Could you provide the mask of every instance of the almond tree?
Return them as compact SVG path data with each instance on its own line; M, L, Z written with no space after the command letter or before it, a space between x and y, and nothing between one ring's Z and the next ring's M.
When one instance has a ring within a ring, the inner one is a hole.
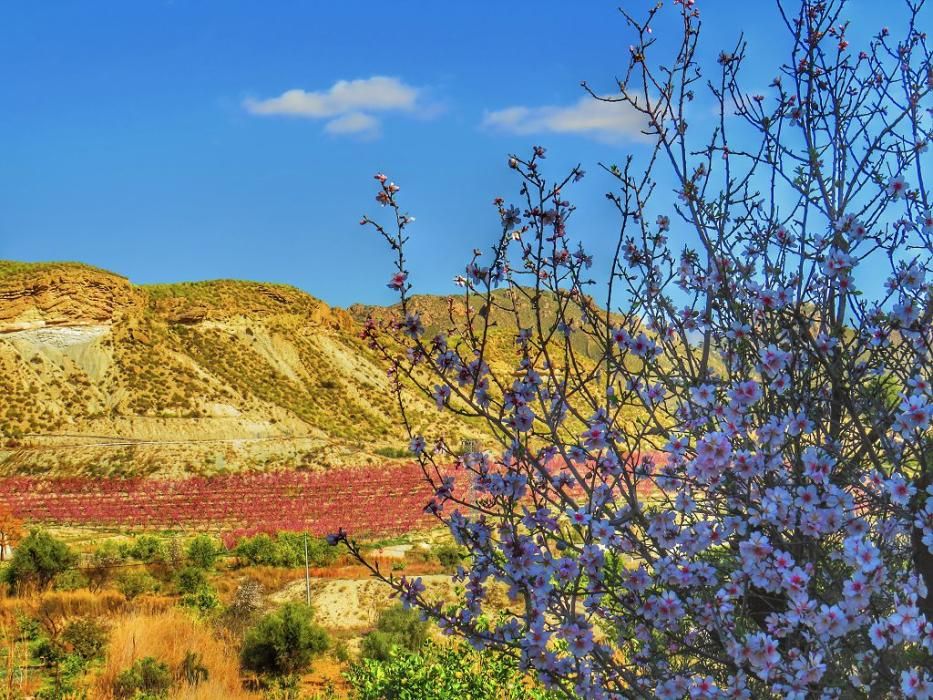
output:
M373 568L402 598L478 648L514 655L548 687L585 698L784 698L933 697L933 445L931 439L931 204L926 186L933 72L917 0L907 0L903 32L882 30L861 49L850 45L844 0L779 4L791 59L777 70L766 94L748 94L739 81L747 45L723 53L708 79L697 57L701 13L691 0L675 2L682 34L673 61L655 63L655 29L666 11L655 7L643 21L623 12L633 39L627 66L611 96L585 86L594 97L640 113L653 146L645 157L602 166L614 183L607 196L621 224L605 280L591 279L592 254L574 237L568 192L583 170L553 180L544 175L545 148L508 160L520 181L518 200L496 202L501 228L491 252L476 251L461 278L463 303L452 307L448 327L427 334L411 286L404 252L413 220L399 205L399 187L380 174L378 197L389 219L364 218L393 249L400 315L393 324L370 320L364 335L391 363L402 416L408 390L431 394L439 408L482 421L502 449L457 455L441 436L411 435L411 446L437 496L428 506L471 554L455 578L465 584L465 601L454 607L430 600L420 580L399 579ZM688 124L706 90L718 108L715 128L703 135ZM492 366L490 348L510 324L515 360L511 367ZM505 611L487 607L490 590L505 587L511 602ZM359 546L342 532L332 536L361 558Z

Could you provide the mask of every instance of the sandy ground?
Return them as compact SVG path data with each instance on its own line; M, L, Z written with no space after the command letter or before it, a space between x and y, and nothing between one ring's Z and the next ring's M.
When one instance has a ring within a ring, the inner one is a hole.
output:
M387 585L374 579L337 579L311 578L311 600L315 610L315 620L326 628L341 631L364 631L372 628L380 611L395 604L397 599L391 597L392 591ZM430 596L450 598L453 592L453 584L449 575L443 574L421 576ZM269 601L276 604L292 601L304 600L306 593L304 578L289 584L283 589L268 596Z

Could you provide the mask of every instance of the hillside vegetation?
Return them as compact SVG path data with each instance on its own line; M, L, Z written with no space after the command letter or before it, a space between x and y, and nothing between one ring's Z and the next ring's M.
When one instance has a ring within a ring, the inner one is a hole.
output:
M0 262L0 474L162 475L205 474L245 469L318 468L342 464L366 465L404 456L408 438L399 424L384 365L361 341L359 316L331 307L297 289L282 285L227 280L148 286L135 285L119 275L80 264ZM416 419L461 439L482 437L478 429L439 414L431 402L411 399Z

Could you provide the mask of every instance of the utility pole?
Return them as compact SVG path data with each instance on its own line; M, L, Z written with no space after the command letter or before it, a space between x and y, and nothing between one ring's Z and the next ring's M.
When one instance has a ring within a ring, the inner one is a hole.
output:
M304 533L304 546L306 578L306 601L309 608L311 604L310 575L309 569L308 546L307 533Z

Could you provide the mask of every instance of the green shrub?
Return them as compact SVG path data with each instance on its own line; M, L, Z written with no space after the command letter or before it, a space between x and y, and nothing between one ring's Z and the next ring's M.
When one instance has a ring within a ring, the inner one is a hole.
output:
M42 633L42 626L41 621L18 612L16 619L16 623L20 641L33 641L39 638Z
M72 654L63 656L53 664L51 671L43 680L43 684L32 697L36 700L59 700L63 698L84 697L85 690L78 687L78 682L85 672L87 662L76 655Z
M128 546L124 545L122 553L126 556L130 557L140 562L149 564L163 561L166 557L166 549L162 540L152 535L140 535Z
M294 564L280 564L280 556L276 544L272 537L265 533L242 538L237 543L233 552L245 563L252 565L290 566Z
M62 640L70 649L72 653L87 661L103 657L108 640L107 628L92 618L81 618L69 622L65 627L61 636Z
M308 561L311 566L317 566L321 567L330 565L335 561L337 554L337 549L329 545L325 539L294 532L283 532L278 534L277 541L283 546L287 547L296 553L298 565L304 564L305 558L305 541L307 545Z
M325 630L312 622L312 610L303 604L289 603L276 612L262 618L245 636L241 658L243 666L249 670L277 675L289 675L306 671L314 657L325 651L330 644Z
M194 609L204 614L211 612L219 608L221 604L216 592L212 587L205 583L193 591L184 595L181 600L182 606Z
M260 565L288 567L292 568L305 565L305 534L299 533L281 532L274 538L267 534L260 534L250 537L241 538L237 543L234 552L244 563L255 566ZM334 548L328 545L325 539L307 536L308 560L311 566L327 566L335 560L337 554Z
M67 653L63 646L50 638L41 636L30 645L30 652L33 659L42 665L50 668L58 666L66 658Z
M442 646L429 642L424 645L419 653L411 653L397 648L386 660L366 659L350 668L346 676L352 688L354 700L448 700L463 698L474 700L549 700L557 697L531 685L530 681L519 671L517 662L508 656L491 651L477 652L465 644Z
M406 610L400 604L382 611L377 621L376 629L365 636L362 641L361 648L361 657L385 661L390 658L394 650L399 649L412 652L418 650L427 639L428 624L420 619L420 614L414 610Z
M446 571L453 571L459 565L465 556L465 550L460 546L453 544L443 544L434 548L434 554Z
M13 588L21 588L27 585L34 585L43 589L47 588L57 575L74 566L77 561L77 555L63 542L43 530L33 530L30 534L20 541L4 574L5 581Z
M127 559L124 549L114 542L108 541L97 547L91 555L86 573L89 587L92 591L100 590L112 577L115 569Z
M89 579L82 571L76 569L68 569L55 576L53 583L54 589L60 591L72 591L91 586Z
M221 551L219 543L212 537L208 535L198 535L189 542L186 551L187 558L191 565L207 570L213 568L216 560Z
M184 594L191 594L207 584L207 577L203 569L193 566L187 566L178 572L175 578L175 583L179 593Z
M129 668L120 673L114 681L114 696L122 700L127 699L140 700L152 698L166 698L172 685L172 675L167 664L152 657L145 657L138 660Z
M121 574L116 580L116 588L128 599L132 599L142 594L158 591L159 585L158 581L145 571L128 571Z

